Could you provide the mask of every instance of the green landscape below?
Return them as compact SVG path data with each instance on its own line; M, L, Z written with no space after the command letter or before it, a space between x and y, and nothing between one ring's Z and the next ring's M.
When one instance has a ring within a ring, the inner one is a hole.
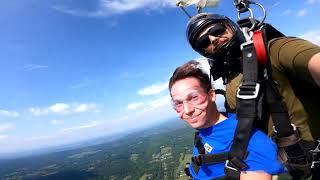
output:
M71 150L16 159L4 160L0 160L0 179L25 179L54 180L73 179L79 180L86 179L92 180L99 179L105 179L112 180L123 179L127 180L132 179L137 179L141 180L150 179L188 179L184 174L185 163L190 160L193 142L193 130L189 127L178 120L172 120L163 125L139 132L134 133L113 141L107 143Z

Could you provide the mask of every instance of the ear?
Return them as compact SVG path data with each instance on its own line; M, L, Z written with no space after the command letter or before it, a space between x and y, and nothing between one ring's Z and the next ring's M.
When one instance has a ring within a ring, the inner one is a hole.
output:
M215 102L216 100L216 94L214 90L212 89L210 89L208 93L210 98L212 102Z

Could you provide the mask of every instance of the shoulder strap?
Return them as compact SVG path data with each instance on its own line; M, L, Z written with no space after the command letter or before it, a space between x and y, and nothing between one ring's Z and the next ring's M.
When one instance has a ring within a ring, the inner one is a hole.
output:
M243 46L242 50L243 54L243 78L242 83L239 88L237 94L237 115L238 123L235 131L233 144L232 144L228 160L225 167L225 172L228 179L239 179L241 171L248 167L244 160L247 154L247 148L253 124L257 117L257 103L260 96L258 96L260 93L260 85L258 82L258 66L257 62L255 58L256 56L254 48L253 43L248 43Z
M244 161L247 153L247 148L254 122L261 121L262 117L257 114L262 113L262 108L266 85L264 80L268 79L268 74L265 74L267 61L267 52L265 46L265 37L260 30L255 30L253 37L253 41L246 42L241 45L243 57L243 79L237 93L237 114L238 122L234 136L234 141L232 145L227 164L225 168L226 174L229 179L239 179L241 171L248 167ZM250 20L242 20L240 27L245 27L249 26ZM288 123L290 119L284 119ZM289 122L289 128L292 128L290 124ZM286 111L283 112L287 115Z
M197 149L199 154L205 154L205 151L204 146L201 140L201 137L199 135L199 131L197 131L195 132L194 141L194 145Z

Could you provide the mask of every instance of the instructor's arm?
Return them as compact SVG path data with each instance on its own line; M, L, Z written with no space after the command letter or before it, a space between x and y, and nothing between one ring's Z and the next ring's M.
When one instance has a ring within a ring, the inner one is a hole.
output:
M271 180L271 175L265 172L251 171L247 171L245 172L241 172L240 176L240 180Z
M311 75L318 86L320 87L320 53L316 53L318 54L313 55L310 60L308 64L308 68L310 72Z

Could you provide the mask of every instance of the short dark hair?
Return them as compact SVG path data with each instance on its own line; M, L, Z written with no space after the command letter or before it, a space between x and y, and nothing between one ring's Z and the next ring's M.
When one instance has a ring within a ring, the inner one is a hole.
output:
M169 90L170 92L173 85L176 81L181 80L186 78L191 77L198 79L200 83L200 85L206 92L210 92L208 91L213 88L212 87L210 80L209 75L202 71L204 70L200 69L200 63L194 60L192 60L178 67L174 72L169 81Z

